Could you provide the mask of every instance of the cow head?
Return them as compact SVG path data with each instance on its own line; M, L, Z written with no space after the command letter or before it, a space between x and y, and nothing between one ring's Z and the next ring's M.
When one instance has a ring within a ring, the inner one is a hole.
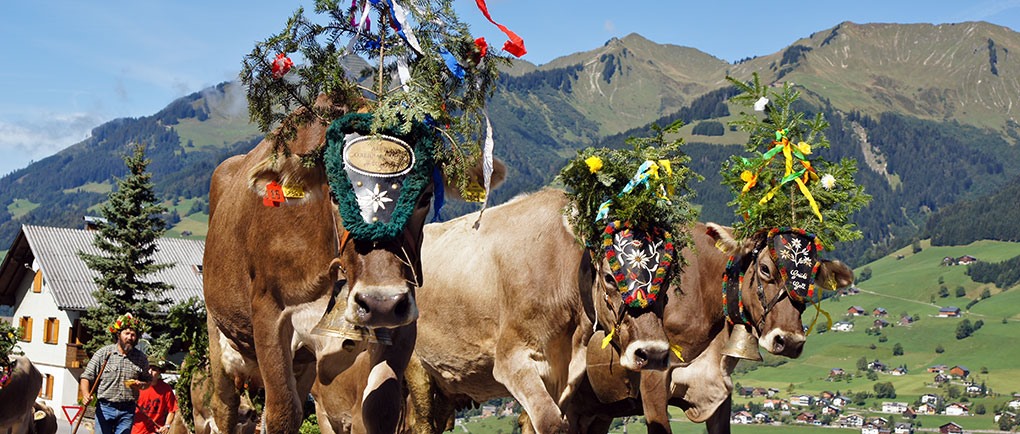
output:
M784 228L756 233L742 243L735 240L726 229L714 224L708 224L708 232L716 241L719 248L731 255L723 279L723 310L735 327L750 326L758 338L758 344L773 354L794 358L799 357L806 339L801 318L808 302L820 299L820 290L815 288L815 282L820 281L827 287L835 288L852 284L852 272L846 265L838 261L820 260L817 255L822 246L815 236L798 229Z
M608 333L602 346L612 343L621 355L620 364L626 368L634 371L647 369L662 370L667 369L671 347L663 329L662 320L665 291L660 295L660 290L668 285L666 278L674 265L675 253L671 235L658 227L645 230L616 222L608 224L604 234L605 255L598 263L598 278L594 279L592 299L595 303L596 320Z

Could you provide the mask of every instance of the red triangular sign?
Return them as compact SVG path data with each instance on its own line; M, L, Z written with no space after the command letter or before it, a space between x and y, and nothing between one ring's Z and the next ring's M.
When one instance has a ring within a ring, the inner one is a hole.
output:
M77 405L66 405L61 407L68 422L73 425L78 416L80 416L83 412L84 407Z

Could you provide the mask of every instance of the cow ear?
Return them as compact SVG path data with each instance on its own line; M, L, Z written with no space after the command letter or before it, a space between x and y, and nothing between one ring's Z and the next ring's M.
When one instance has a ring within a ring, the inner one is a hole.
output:
M507 175L507 168L504 162L499 159L493 159L493 170L490 180L490 189L494 190L500 186L505 180ZM471 167L466 175L469 183L476 183L479 185L484 185L484 179L482 163L480 158L477 163ZM443 178L445 188L444 189L446 197L460 200L464 200L459 190L444 173Z
M249 180L249 187L256 195L263 197L266 193L266 186L272 182L278 183L283 189L288 205L320 200L325 197L324 190L326 183L325 171L321 163L306 167L300 156L292 154L288 156L276 155L271 155L265 158L253 167L248 174Z
M840 261L836 260L822 260L816 277L816 281L821 283L825 289L833 290L849 286L854 283L854 278L852 270L846 265ZM834 284L836 286L830 288Z
M736 239L734 239L729 229L715 223L710 222L706 224L707 228L706 232L711 238L715 240L715 245L718 249L727 254L734 254L740 251L741 245Z

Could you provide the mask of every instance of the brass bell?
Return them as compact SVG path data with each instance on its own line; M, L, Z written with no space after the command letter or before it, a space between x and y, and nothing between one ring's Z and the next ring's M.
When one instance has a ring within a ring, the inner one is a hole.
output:
M758 340L754 337L753 333L747 330L747 326L743 325L735 325L724 348L722 349L721 354L735 358L759 361L763 360L762 356L758 348Z
M389 345L393 343L388 329L370 329L366 327L354 325L346 321L344 317L344 311L346 310L348 290L344 281L340 281L335 285L335 289L326 311L321 319L311 331L314 334L368 342Z

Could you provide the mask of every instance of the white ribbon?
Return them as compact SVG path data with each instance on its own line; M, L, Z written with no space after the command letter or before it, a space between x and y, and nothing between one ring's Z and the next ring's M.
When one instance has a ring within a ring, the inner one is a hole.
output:
M393 13L403 32L407 42L416 53L421 54L422 50L416 37L411 28L407 23L407 12L403 7L398 4L396 0L392 0Z

